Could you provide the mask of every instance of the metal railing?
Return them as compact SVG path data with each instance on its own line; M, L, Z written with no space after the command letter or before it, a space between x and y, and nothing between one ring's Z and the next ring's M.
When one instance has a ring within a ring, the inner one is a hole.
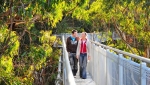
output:
M57 47L61 48L63 54L60 56L59 60L58 69L58 73L57 78L55 82L55 85L62 85L63 82L63 85L76 85L75 82L72 72L70 65L68 54L67 50L66 49L66 44L65 40L64 35L55 35L60 38L61 38L62 42L62 46L54 46Z
M72 72L69 61L68 53L66 49L66 44L64 36L62 36L63 46L63 85L76 85L75 82Z
M57 79L55 81L55 85L61 85L62 81L63 81L61 75L61 71L62 73L61 66L62 62L61 59L61 55L59 58L58 70Z
M91 59L89 63L88 64L88 70L96 84L97 85L150 85L150 67L149 69L146 65L146 63L150 63L150 59L145 58L137 55L122 51L105 45L95 42L91 41ZM135 62L130 59L128 59L124 58L124 55L129 56L129 57L138 59L140 62L140 64Z

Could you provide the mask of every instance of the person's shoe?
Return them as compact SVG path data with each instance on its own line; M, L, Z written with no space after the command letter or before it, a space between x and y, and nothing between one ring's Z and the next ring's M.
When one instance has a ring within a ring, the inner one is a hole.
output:
M87 78L83 78L81 79L85 79Z

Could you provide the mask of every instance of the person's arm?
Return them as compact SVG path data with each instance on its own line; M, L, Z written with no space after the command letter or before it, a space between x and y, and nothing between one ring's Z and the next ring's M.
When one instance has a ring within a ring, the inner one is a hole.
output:
M88 54L87 52L88 56L88 60L90 60L91 56L91 43L88 39L87 49L88 47Z
M69 37L68 36L66 43L66 47L68 53L69 51L69 46L68 48L69 44Z
M78 42L76 54L77 60L79 58L80 54L80 39Z

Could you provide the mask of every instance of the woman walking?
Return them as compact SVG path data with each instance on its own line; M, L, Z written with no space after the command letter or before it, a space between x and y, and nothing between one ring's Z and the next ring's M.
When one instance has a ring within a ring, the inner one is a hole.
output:
M77 53L76 56L77 54L77 59L79 59L79 65L80 69L79 70L80 74L80 78L85 79L86 79L87 75L86 74L87 60L88 59L89 61L90 57L90 41L86 38L87 34L86 32L82 32L81 37L81 38L78 43L77 49Z

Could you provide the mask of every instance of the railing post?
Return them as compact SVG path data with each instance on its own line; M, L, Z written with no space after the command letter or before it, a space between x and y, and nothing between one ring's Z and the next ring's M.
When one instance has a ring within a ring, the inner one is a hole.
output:
M119 57L119 84L117 85L123 85L123 66L121 64L121 58L124 56L121 54L120 53L118 59Z
M141 78L141 85L146 85L146 73L144 69L145 66L146 68L146 63L145 62L141 62L140 64L140 68L141 74L140 72Z
M66 76L65 64L64 61L65 63L64 55L65 57L65 50L63 46L63 85L67 84L66 83L66 78L65 80ZM62 37L62 39L63 39L63 38Z
M106 85L108 85L108 60L106 55ZM106 51L110 52L109 48L108 50L107 48ZM109 81L109 83L110 83L110 82Z
M63 75L63 85L66 85L66 69L64 67L63 72L64 70Z
M93 78L93 80L95 75L94 74L94 69L95 71L94 66L94 58L95 58L94 53L94 48L95 44L93 44L92 56L94 57L93 59L92 66L93 64L92 68L93 66L92 72Z

